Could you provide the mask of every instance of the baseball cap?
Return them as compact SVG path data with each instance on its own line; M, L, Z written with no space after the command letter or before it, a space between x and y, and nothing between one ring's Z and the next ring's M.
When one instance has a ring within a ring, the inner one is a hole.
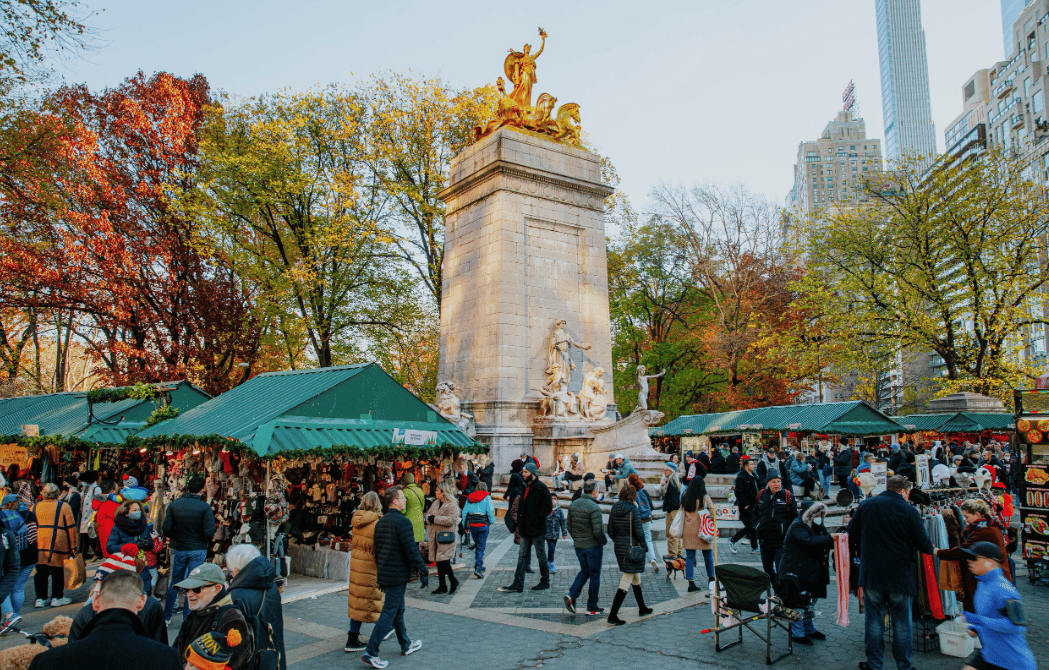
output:
M975 543L967 548L961 548L962 553L971 559L979 557L985 557L1000 562L1002 559L1002 555L998 546L990 542L981 541Z
M226 576L221 567L213 563L204 563L191 571L187 578L175 585L177 588L186 589L196 588L213 584L225 584L226 580Z

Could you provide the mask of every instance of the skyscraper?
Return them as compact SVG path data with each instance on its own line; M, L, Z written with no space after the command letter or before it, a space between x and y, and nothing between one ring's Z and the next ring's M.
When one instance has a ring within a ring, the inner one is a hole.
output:
M930 158L936 155L935 129L932 121L927 60L919 0L875 0L880 63L886 158L894 162L905 156L919 155Z
M1001 9L1004 53L1005 59L1017 51L1017 44L1014 38L1014 25L1019 18L1023 10L1033 0L1001 0Z

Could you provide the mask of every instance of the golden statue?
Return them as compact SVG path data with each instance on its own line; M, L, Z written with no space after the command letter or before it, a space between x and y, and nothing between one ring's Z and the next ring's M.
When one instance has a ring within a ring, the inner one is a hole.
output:
M557 98L547 93L541 93L534 107L531 100L533 85L536 81L536 59L544 51L547 34L540 26L539 32L542 42L538 51L533 55L529 44L525 44L522 53L510 49L504 63L504 72L514 87L510 94L506 93L503 79L498 77L496 85L499 95L497 104L496 117L475 128L475 138L479 140L505 125L534 132L574 146L581 146L579 105L575 103L565 103L554 114Z

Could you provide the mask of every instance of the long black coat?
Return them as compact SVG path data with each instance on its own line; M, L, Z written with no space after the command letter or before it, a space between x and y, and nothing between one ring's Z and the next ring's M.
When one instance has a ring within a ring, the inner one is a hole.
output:
M914 577L916 552L930 554L934 551L918 511L905 501L899 493L886 491L861 503L854 514L847 530L851 544L858 546L860 563L859 586L884 590L894 594L915 595L916 589Z
M166 646L169 644L168 631L163 618L163 604L154 598L147 597L145 606L137 615L143 626L146 636ZM90 602L78 612L71 625L68 637L69 643L83 638L88 625L96 615Z
M803 590L808 591L812 598L826 598L830 576L829 565L829 553L833 545L833 539L824 526L813 523L807 514L792 523L785 537L781 562L779 568L779 575L792 574L797 576Z
M177 650L149 639L139 618L128 610L111 608L97 614L84 629L82 638L47 651L35 657L29 666L30 670L113 670L117 668L139 668L151 670L182 670L183 666Z
M245 566L229 583L229 592L233 601L241 610L255 615L263 626L270 626L272 630L272 643L280 655L280 670L286 670L287 666L285 654L282 605L280 592L276 583L276 574L273 565L263 557L259 556ZM261 640L256 642L258 649L266 648Z
M741 455L737 452L731 452L726 458L726 467L725 472L728 474L736 474L740 469L740 463Z
M852 449L844 449L834 456L834 475L840 480L845 480L850 476L852 469Z
M546 538L546 521L552 510L552 504L551 495L547 486L534 476L526 489L521 493L522 499L519 506L518 517L518 529L521 536L532 538Z
M737 474L734 484L734 490L741 520L748 525L752 525L757 516L757 499L759 491L758 482L755 475L748 473L744 469Z
M374 542L377 571L377 581L380 588L407 584L410 577L410 569L414 567L419 572L424 575L428 574L426 565L422 560L418 545L414 538L414 531L411 521L398 510L390 509L376 522L374 532Z
M626 573L640 573L645 571L645 562L644 558L636 562L631 561L629 557L629 547L633 545L647 548L647 543L645 538L638 508L634 503L622 500L617 500L611 510L607 530L608 537L613 540L615 554L620 570Z

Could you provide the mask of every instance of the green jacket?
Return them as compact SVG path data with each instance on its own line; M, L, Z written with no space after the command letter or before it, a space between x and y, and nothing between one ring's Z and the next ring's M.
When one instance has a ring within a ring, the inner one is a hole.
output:
M413 528L413 534L416 542L422 542L425 537L423 517L424 509L426 503L424 491L416 483L403 487L403 493L406 499L406 506L403 513L405 517L411 521Z
M589 549L607 544L607 538L604 528L601 509L597 502L591 495L582 494L580 498L572 503L568 509L567 524L568 532L572 537L575 549Z

